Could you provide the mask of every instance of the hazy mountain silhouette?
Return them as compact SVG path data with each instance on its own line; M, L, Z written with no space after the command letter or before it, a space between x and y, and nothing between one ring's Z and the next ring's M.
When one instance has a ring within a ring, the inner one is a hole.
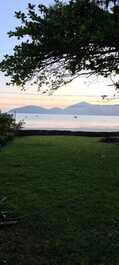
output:
M36 114L60 114L64 113L64 110L59 108L51 108L49 109L37 106L31 105L27 106L24 106L19 108L15 108L10 110L9 113L25 113L29 114L27 113Z
M111 105L107 105L91 104L84 102L80 102L82 103L75 104L68 107L64 109L58 108L51 108L49 109L37 106L31 106L33 105L21 107L19 108L15 108L9 111L11 113L23 113L40 114L63 114L80 115L96 115L115 116L119 116L119 104Z

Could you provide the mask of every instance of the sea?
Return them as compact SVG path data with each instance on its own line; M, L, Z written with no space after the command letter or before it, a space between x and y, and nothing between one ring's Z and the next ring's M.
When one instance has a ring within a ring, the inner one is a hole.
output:
M104 131L108 132L113 131L119 131L119 116L108 116L80 115L54 115L48 114L50 115L42 114L23 114L17 113L16 115L16 119L19 123L19 121L23 121L23 128L21 129L26 129L47 130L61 130L82 131Z

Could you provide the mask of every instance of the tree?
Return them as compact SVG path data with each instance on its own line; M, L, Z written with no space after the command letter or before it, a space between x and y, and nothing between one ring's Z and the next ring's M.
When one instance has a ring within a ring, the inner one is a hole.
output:
M51 91L79 76L82 74L91 74L102 75L106 77L119 74L119 0L71 0L67 3L57 0L55 0L54 4L48 7L44 5L39 5L37 6L29 4L28 7L28 12L26 13L20 11L15 13L17 19L21 20L21 26L16 27L15 31L9 31L9 37L15 37L23 40L20 44L15 46L13 55L6 55L0 64L0 70L5 72L6 76L10 76L11 80L9 83L24 87L27 82L37 83L39 87L45 87L45 93L47 84ZM119 82L116 82L114 87L119 88Z
M103 100L107 98L109 96L106 95L102 95L101 97Z

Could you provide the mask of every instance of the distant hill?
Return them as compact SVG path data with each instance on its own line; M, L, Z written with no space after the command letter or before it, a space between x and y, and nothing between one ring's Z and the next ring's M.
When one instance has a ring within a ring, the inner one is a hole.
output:
M31 105L30 106L26 106L18 108L11 109L9 112L10 113L24 113L22 114L26 113L29 114L27 113L32 114L61 114L65 111L59 108L53 108L49 109L37 106Z
M19 113L43 114L63 114L80 115L96 115L113 116L119 116L119 104L111 105L107 105L91 104L84 102L80 102L82 103L75 104L68 107L64 109L58 108L53 108L49 109L37 106L26 106L18 108L15 108L9 111L9 113Z
M90 104L85 102L81 102L81 103L76 104L68 107L68 108L65 109L67 113L71 114L88 115L96 115L113 116L119 116L119 104L111 105L104 105L94 104Z
M23 106L25 107L15 108L10 110L9 112L12 113L40 113L38 112L43 113L45 112L45 108L40 107L36 106Z

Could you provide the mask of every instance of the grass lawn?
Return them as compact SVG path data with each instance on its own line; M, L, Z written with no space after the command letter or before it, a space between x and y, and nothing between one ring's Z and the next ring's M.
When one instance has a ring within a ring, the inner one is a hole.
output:
M2 149L0 153L0 195L2 199L5 195L8 199L0 205L2 211L6 211L19 219L19 225L0 227L0 265L74 265L119 265L119 144L105 144L100 142L98 138L79 137L57 136L43 136L35 137L31 137L17 138L14 143Z

